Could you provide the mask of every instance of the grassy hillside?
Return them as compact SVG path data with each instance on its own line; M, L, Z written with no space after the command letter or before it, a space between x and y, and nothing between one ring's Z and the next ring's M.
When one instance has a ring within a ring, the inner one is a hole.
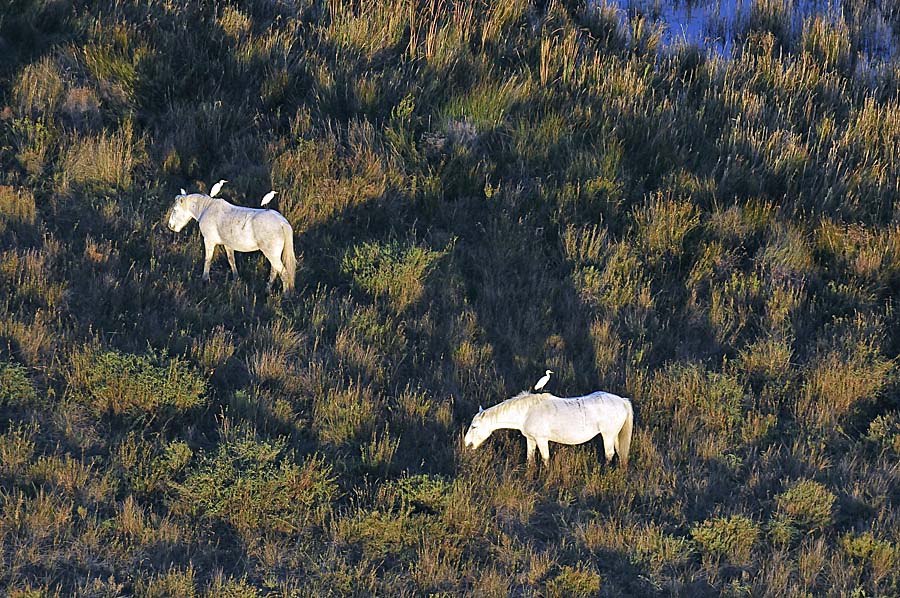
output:
M421 1L335 3L277 0L236 2L0 0L0 594L12 596L192 596L453 595L506 596L895 595L900 592L900 419L897 368L900 335L894 297L900 286L900 108L898 63L866 64L858 27L818 17L789 35L781 3L760 0L732 61L713 58L696 48L662 49L659 31L639 16L622 27L606 4ZM528 469L519 433L499 431L477 451L465 451L460 440L473 413L526 389L547 367L557 372L547 389L564 397L604 389L633 398L637 423L629 470L604 464L600 444L552 448L550 465ZM268 264L259 253L238 255L241 280L232 283L224 255L216 257L210 284L201 283L202 246L196 225L174 235L163 223L178 188L202 191L222 177L227 200L253 207L270 188L294 228L300 266L294 295L265 294Z

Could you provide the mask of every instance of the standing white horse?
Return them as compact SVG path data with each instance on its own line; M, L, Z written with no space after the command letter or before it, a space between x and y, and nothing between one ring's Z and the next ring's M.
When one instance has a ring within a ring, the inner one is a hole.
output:
M205 248L205 258L203 280L208 282L210 265L217 245L223 245L233 274L237 278L238 274L233 251L247 252L261 250L272 266L267 288L270 292L277 275L281 275L284 292L290 291L294 286L296 263L293 246L293 233L291 225L279 212L269 209L258 209L236 206L224 200L197 193L177 195L170 212L167 226L177 233L192 219L197 220L202 234Z
M464 439L465 446L475 449L497 429L519 429L527 441L527 459L531 463L536 447L545 462L549 460L549 441L570 445L580 444L589 441L598 434L602 435L607 463L617 452L622 466L627 466L633 427L633 410L630 400L614 394L598 391L585 396L570 398L560 398L548 393L531 393L527 391L487 409L480 409L473 419Z

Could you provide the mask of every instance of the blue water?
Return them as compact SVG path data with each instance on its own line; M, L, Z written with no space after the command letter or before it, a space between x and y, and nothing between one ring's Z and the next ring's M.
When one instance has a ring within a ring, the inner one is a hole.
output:
M627 32L627 20L642 16L663 27L662 40L665 47L672 48L684 44L691 44L706 48L728 58L746 36L751 27L755 3L761 0L593 0L594 7L605 6L616 10L621 24ZM890 23L890 14L884 11L897 10L890 1L856 2L849 0L762 0L763 4L780 4L789 16L784 22L792 39L799 40L805 20L821 14L834 23L846 23L853 34L854 48L867 60L890 60L895 54L897 35Z

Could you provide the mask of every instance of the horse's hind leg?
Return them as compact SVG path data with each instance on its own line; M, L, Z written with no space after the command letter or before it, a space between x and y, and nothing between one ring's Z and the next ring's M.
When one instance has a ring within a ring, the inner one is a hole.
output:
M284 266L281 260L280 253L276 253L266 250L262 250L267 259L270 261L272 267L267 286L267 292L271 292L275 280L284 269Z
M603 442L606 460L607 464L610 464L613 458L615 453L615 449L616 437L607 437L606 435L602 435Z
M225 246L225 249L228 260L230 266L235 280L239 279L238 271L236 265L234 251L231 247Z
M209 273L211 264L217 243L209 241L204 238L205 255L205 259L202 279L204 282L208 282L210 277Z

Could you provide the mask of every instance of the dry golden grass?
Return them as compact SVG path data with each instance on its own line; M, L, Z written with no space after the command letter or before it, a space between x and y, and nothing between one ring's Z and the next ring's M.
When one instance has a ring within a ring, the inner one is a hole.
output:
M220 6L174 1L63 4L26 0L0 18L5 106L0 106L0 544L0 595L22 596L483 595L487 596L896 595L899 588L896 456L900 453L895 363L900 345L895 302L900 276L897 64L865 56L869 32L897 25L870 5L793 25L790 2L756 1L728 59L691 47L671 48L651 13L619 14L609 2L489 3L464 0L234 3ZM473 414L529 385L549 366L557 394L576 395L600 388L633 398L636 426L629 469L605 465L599 445L551 447L551 462L527 468L521 435L500 430L474 452L460 443ZM202 250L194 224L178 239L164 226L165 212L180 187L203 191L226 177L225 198L248 207L271 188L280 191L274 206L291 221L302 264L294 297L266 296L262 261L243 261L242 280L203 285L197 276Z

